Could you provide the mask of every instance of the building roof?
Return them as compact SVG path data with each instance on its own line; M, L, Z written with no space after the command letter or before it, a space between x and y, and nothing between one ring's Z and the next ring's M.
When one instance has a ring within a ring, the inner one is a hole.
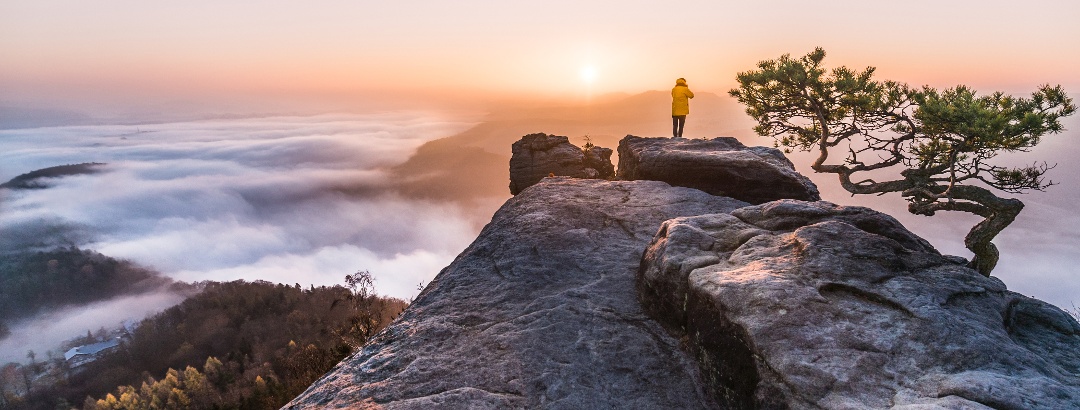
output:
M118 346L120 343L120 338L114 338L101 342L72 348L65 352L65 360L69 360L79 355L94 355L108 349Z

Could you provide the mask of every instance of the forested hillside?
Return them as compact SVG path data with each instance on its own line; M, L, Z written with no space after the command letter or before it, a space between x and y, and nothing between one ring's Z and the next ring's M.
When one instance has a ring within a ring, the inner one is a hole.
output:
M151 409L178 408L260 409L277 408L295 396L388 323L408 305L403 300L373 296L369 275L365 271L347 277L346 286L303 288L299 286L245 281L200 283L201 292L178 305L143 321L119 347L100 359L69 372L69 376L45 384L40 379L27 397L9 403L11 407L42 409L66 405L88 409L139 408Z
M169 279L127 261L115 259L92 251L71 247L47 252L23 252L4 255L0 260L0 339L5 335L5 323L49 309L70 305L79 305L112 298L121 294L137 293L156 289L171 283Z

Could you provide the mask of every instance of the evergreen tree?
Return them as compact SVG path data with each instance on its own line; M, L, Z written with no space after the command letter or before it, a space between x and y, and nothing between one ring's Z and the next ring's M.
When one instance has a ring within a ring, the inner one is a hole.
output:
M1052 166L1042 163L1024 167L1006 167L992 163L1000 153L1029 150L1040 142L1042 136L1062 131L1061 118L1075 113L1076 107L1060 86L1043 85L1028 98L1010 96L1000 92L981 95L963 85L942 91L926 86L917 89L898 82L873 80L874 67L859 71L842 66L828 71L822 66L825 51L821 47L801 58L792 58L786 54L777 59L760 62L757 69L737 74L738 87L729 93L747 107L745 111L759 123L754 129L759 135L772 137L787 150L818 151L818 157L810 167L816 172L837 174L842 187L853 194L878 194L897 192L907 200L910 213L931 216L940 211L963 211L984 217L965 237L965 246L975 254L969 266L988 277L998 260L998 250L990 241L1014 220L1024 206L1019 199L998 197L992 190L1013 193L1044 189L1054 184L1043 177ZM840 151L842 160L829 162L830 155ZM892 180L876 180L888 174ZM853 175L868 175L859 181Z

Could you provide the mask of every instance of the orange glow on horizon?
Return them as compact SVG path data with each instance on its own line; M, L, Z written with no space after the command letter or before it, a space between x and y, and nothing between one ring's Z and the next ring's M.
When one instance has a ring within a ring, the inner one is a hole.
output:
M1037 10L976 3L969 5L918 0L905 4L908 12L898 13L889 5L809 5L791 0L769 5L726 5L693 0L674 8L664 5L623 5L616 10L601 2L553 0L542 5L491 4L471 0L452 5L433 3L420 8L394 4L340 4L318 7L287 2L158 4L126 1L105 5L56 0L0 4L0 86L7 101L25 97L67 99L66 93L144 93L148 95L204 97L233 94L455 94L469 97L509 95L579 96L667 89L674 78L687 77L694 90L723 94L733 86L736 73L754 68L757 62L784 54L801 55L820 45L828 51L827 66L877 67L877 78L938 87L967 84L981 91L1023 92L1043 83L1063 84L1069 92L1080 92L1080 42L1052 40L1080 38L1080 30L1073 20L1080 16L1080 3L1051 1Z

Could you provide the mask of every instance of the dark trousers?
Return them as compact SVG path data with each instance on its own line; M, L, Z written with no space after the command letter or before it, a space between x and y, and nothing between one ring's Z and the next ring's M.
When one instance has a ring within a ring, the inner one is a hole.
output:
M686 118L685 114L680 116L672 116L673 122L673 138L682 138L684 125Z

